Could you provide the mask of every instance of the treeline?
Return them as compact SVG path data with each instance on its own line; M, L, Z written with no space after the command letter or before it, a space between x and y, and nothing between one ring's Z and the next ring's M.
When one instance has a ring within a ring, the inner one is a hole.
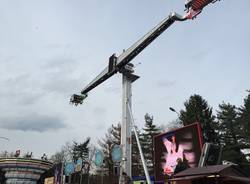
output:
M250 93L248 90L248 95L244 98L242 106L238 107L228 102L223 102L218 106L218 110L214 113L212 107L209 106L206 100L205 100L199 95L193 95L184 103L185 109L180 111L180 120L183 125L187 125L197 121L201 123L202 132L204 142L208 142L216 144L222 146L223 150L222 159L237 164L241 167L250 171L250 163L249 161L250 151Z
M204 141L216 144L223 147L223 152L222 159L237 164L244 169L250 172L250 91L248 91L248 95L243 100L243 105L238 107L228 102L223 102L218 105L218 110L215 111L202 96L196 94L192 95L189 99L184 102L184 109L180 110L179 115L179 119L168 124L167 125L169 127L175 128L196 122L200 122ZM96 175L101 174L92 162L94 153L97 146L104 154L104 161L102 170L105 170L105 174L111 178L116 175L114 168L115 164L112 160L111 152L113 147L120 144L121 134L121 127L120 123L112 124L103 138L99 140L98 145L92 146L90 144L90 138L87 138L84 142L80 143L75 142L66 144L62 149L50 158L56 162L67 161L75 161L81 157L83 161L88 173L90 169L96 170ZM154 171L154 166L153 157L154 153L153 148L153 137L166 129L166 125L156 125L156 124L153 120L153 116L147 113L146 112L144 125L142 129L138 130L138 133L143 151L150 175L153 175ZM134 135L132 132L132 176L144 175L139 152Z
M138 133L141 145L144 155L147 166L150 174L153 175L153 170L154 166L153 157L154 154L153 149L153 137L161 132L161 129L154 124L153 121L153 116L151 116L147 113L144 117L145 119L145 123L143 128L136 133ZM112 149L115 145L119 145L120 144L121 136L121 126L119 122L117 125L112 125L108 130L104 138L99 141L99 145L102 150L104 154L104 166L108 171L108 175L112 175L117 174L113 172L115 164L112 160ZM131 140L132 148L132 175L136 176L143 175L144 175L143 168L141 160L139 151L134 133L133 131L132 134L132 142Z

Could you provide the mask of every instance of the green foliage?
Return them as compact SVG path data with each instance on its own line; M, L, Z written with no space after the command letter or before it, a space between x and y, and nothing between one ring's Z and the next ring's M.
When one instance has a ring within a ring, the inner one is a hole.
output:
M88 161L89 152L89 148L90 138L89 136L84 142L80 143L78 143L74 141L73 144L73 159L75 163L77 160L77 159L81 158L83 162L83 163Z
M248 91L249 94L247 96L244 100L244 104L243 106L239 108L239 121L242 126L243 133L245 138L245 143L249 145L250 143L250 91Z
M89 145L90 141L90 137L88 137L84 142L80 143L78 143L74 141L73 143L73 147L72 151L73 155L73 161L75 162L80 158L82 161L82 166L81 170L85 170L83 171L88 175L90 170L91 160L89 158L89 152L90 150Z
M241 164L245 162L247 162L247 161L244 154L240 151L241 150L236 148L232 149L232 147L226 146L225 146L223 150L222 160L226 160L237 164Z
M180 111L180 119L183 125L188 125L193 123L198 122L201 124L201 128L203 133L203 138L205 142L218 143L218 139L217 135L215 131L215 116L213 116L212 112L212 108L208 105L207 101L203 99L200 95L195 94L190 97L189 100L184 103L185 109Z
M228 145L238 145L241 137L241 129L240 125L237 120L238 116L238 114L235 106L228 103L229 104L225 104L223 101L223 103L219 105L219 110L217 111L218 127L219 138L221 143L223 146Z
M219 111L217 112L218 126L218 130L220 137L221 142L224 147L223 156L223 160L227 160L237 164L247 171L250 172L249 152L250 146L250 92L244 100L244 104L239 109L235 106L228 103L228 104L223 103L219 105Z
M116 125L112 125L112 127L110 131L111 138L114 145L119 145L121 140L121 124L119 123L115 126Z
M135 176L139 176L144 175L144 174L141 158L139 151L139 150L136 139L135 134L136 133L132 132L132 175ZM140 132L138 129L137 132L138 136L140 136Z
M248 94L244 100L244 104L239 109L239 116L238 120L241 126L242 134L243 138L241 140L242 144L241 149L245 151L245 155L247 156L248 162L244 161L244 163L242 163L242 167L245 168L250 174L250 92L248 89Z
M159 134L160 130L153 122L153 116L150 116L147 112L144 117L145 118L145 122L142 133L140 137L141 140L140 140L144 156L149 172L150 176L154 174L154 160L153 155L154 157L153 143L153 139L155 135Z
M242 127L238 120L238 114L236 106L229 104L230 103L227 104L223 102L223 103L219 105L219 110L217 111L218 127L218 131L221 144L224 148L223 151L223 155L222 159L225 160L240 164L241 163L246 162L246 158L244 154L242 153L241 148L243 145L241 140L245 137L242 136Z

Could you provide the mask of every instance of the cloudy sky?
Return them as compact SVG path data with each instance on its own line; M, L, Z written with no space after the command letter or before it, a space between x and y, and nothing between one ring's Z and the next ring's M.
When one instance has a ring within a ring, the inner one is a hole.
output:
M120 122L121 116L121 74L116 75L91 92L83 105L76 107L69 105L69 99L72 93L77 93L107 66L107 61L110 55L114 53L118 54L131 45L173 11L183 14L184 6L184 0L87 0L0 0L0 7L0 136L8 137L10 141L0 140L1 150L14 151L20 148L22 152L33 151L36 157L40 157L44 152L50 155L61 148L66 141L82 141L88 136L92 137L93 144L104 135L110 124ZM178 110L183 109L183 102L193 94L201 94L215 110L222 101L229 102L238 106L242 104L243 98L247 95L246 90L250 88L250 54L250 20L250 0L223 0L213 5L207 7L197 19L185 22L177 22L166 31L137 57L132 61L136 66L136 74L141 77L133 85L133 110L136 122L141 127L143 123L143 116L147 112L154 116L155 124L165 124L177 118L176 114L167 109L171 106Z

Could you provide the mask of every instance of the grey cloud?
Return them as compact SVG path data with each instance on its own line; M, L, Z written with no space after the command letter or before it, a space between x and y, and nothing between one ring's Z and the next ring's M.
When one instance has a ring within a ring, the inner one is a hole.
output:
M44 115L32 114L28 114L30 115L15 117L4 117L0 118L0 128L6 129L9 130L31 131L38 132L44 132L53 130L57 130L62 129L67 127L65 123L63 123L62 119L57 117Z
M32 78L30 75L26 74L20 74L22 75L13 76L6 79L1 82L2 88L0 92L0 99L4 101L7 101L13 103L17 103L23 105L29 105L34 104L36 100L45 94L40 88L40 86L36 83L32 82Z
M106 113L106 109L100 107L96 107L95 109L94 107L94 114L98 114L98 115Z
M209 54L212 50L213 49L209 48L205 50L202 50L198 51L191 55L191 57L192 61L196 62L200 62L204 60Z
M25 92L19 91L12 91L6 92L6 91L4 92L0 92L0 100L9 104L29 105L32 105L36 103L39 99L45 95L45 93L43 92L39 92L29 91Z
M24 105L31 105L35 103L39 99L50 93L54 93L66 95L70 96L72 92L81 87L84 82L82 74L78 74L74 73L77 65L77 61L73 59L61 58L56 58L46 62L44 65L43 63L41 67L43 70L43 72L37 72L33 73L23 72L20 74L3 79L1 79L0 84L1 88L0 93L0 100L6 101L12 103Z
M159 98L159 101L163 101L168 100L169 102L169 99L173 98L169 95L165 95L167 96L163 96Z
M15 76L10 77L5 80L4 83L5 85L13 87L18 87L23 84L28 82L28 80L30 77L27 73L26 74L22 74Z
M64 71L70 69L74 69L74 68L77 64L77 60L76 60L72 58L66 58L62 56L60 57L59 57L52 59L49 60L44 64L41 66L46 69L50 69L59 68L57 69L62 70Z
M65 94L69 95L74 91L77 89L78 89L82 86L80 82L80 79L71 79L66 77L62 77L56 76L53 78L45 84L44 83L43 89L48 92L55 92L61 94Z
M170 87L176 84L176 81L171 81L163 80L165 81L160 81L156 83L157 87Z
M46 94L44 93L34 93L30 92L28 95L28 93L24 93L19 95L19 104L22 105L30 105L35 104L38 100L39 99Z
M103 90L107 93L119 94L121 90L120 86L118 87L107 87Z
M17 58L14 56L9 56L1 58L1 54L0 56L1 62L5 63L9 63L15 60Z
M64 44L54 43L50 43L52 44L48 44L43 47L49 50L56 49L62 49L71 47L71 44L67 43L69 44Z
M104 108L100 107L96 107L93 109L94 121L95 123L92 124L92 128L96 130L100 130L104 129L106 125L105 124L105 119L107 110Z
M77 89L82 86L84 82L83 77L84 79L82 72L81 74L77 73L78 63L77 61L73 59L62 58L58 58L49 61L44 65L43 66L46 70L46 80L43 84L42 87L44 91L49 92L53 92L61 94L69 95L70 94Z
M98 124L94 127L92 127L96 130L104 130L106 128L106 124L104 123L100 123Z

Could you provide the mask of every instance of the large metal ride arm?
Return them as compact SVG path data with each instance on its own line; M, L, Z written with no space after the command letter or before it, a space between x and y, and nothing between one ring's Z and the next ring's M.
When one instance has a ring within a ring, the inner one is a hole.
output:
M176 13L172 13L149 32L121 54L117 58L115 54L114 54L109 58L108 65L100 74L81 91L81 95L73 94L71 97L70 102L75 105L82 104L84 99L87 97L89 91L90 91L97 86L118 72L122 72L122 71L131 60L136 57L136 56L162 33L176 21L184 21L188 19L194 19L199 14L200 14L204 7L211 3L218 1L219 0L187 0L185 6L187 10L186 14L183 16L179 15Z

